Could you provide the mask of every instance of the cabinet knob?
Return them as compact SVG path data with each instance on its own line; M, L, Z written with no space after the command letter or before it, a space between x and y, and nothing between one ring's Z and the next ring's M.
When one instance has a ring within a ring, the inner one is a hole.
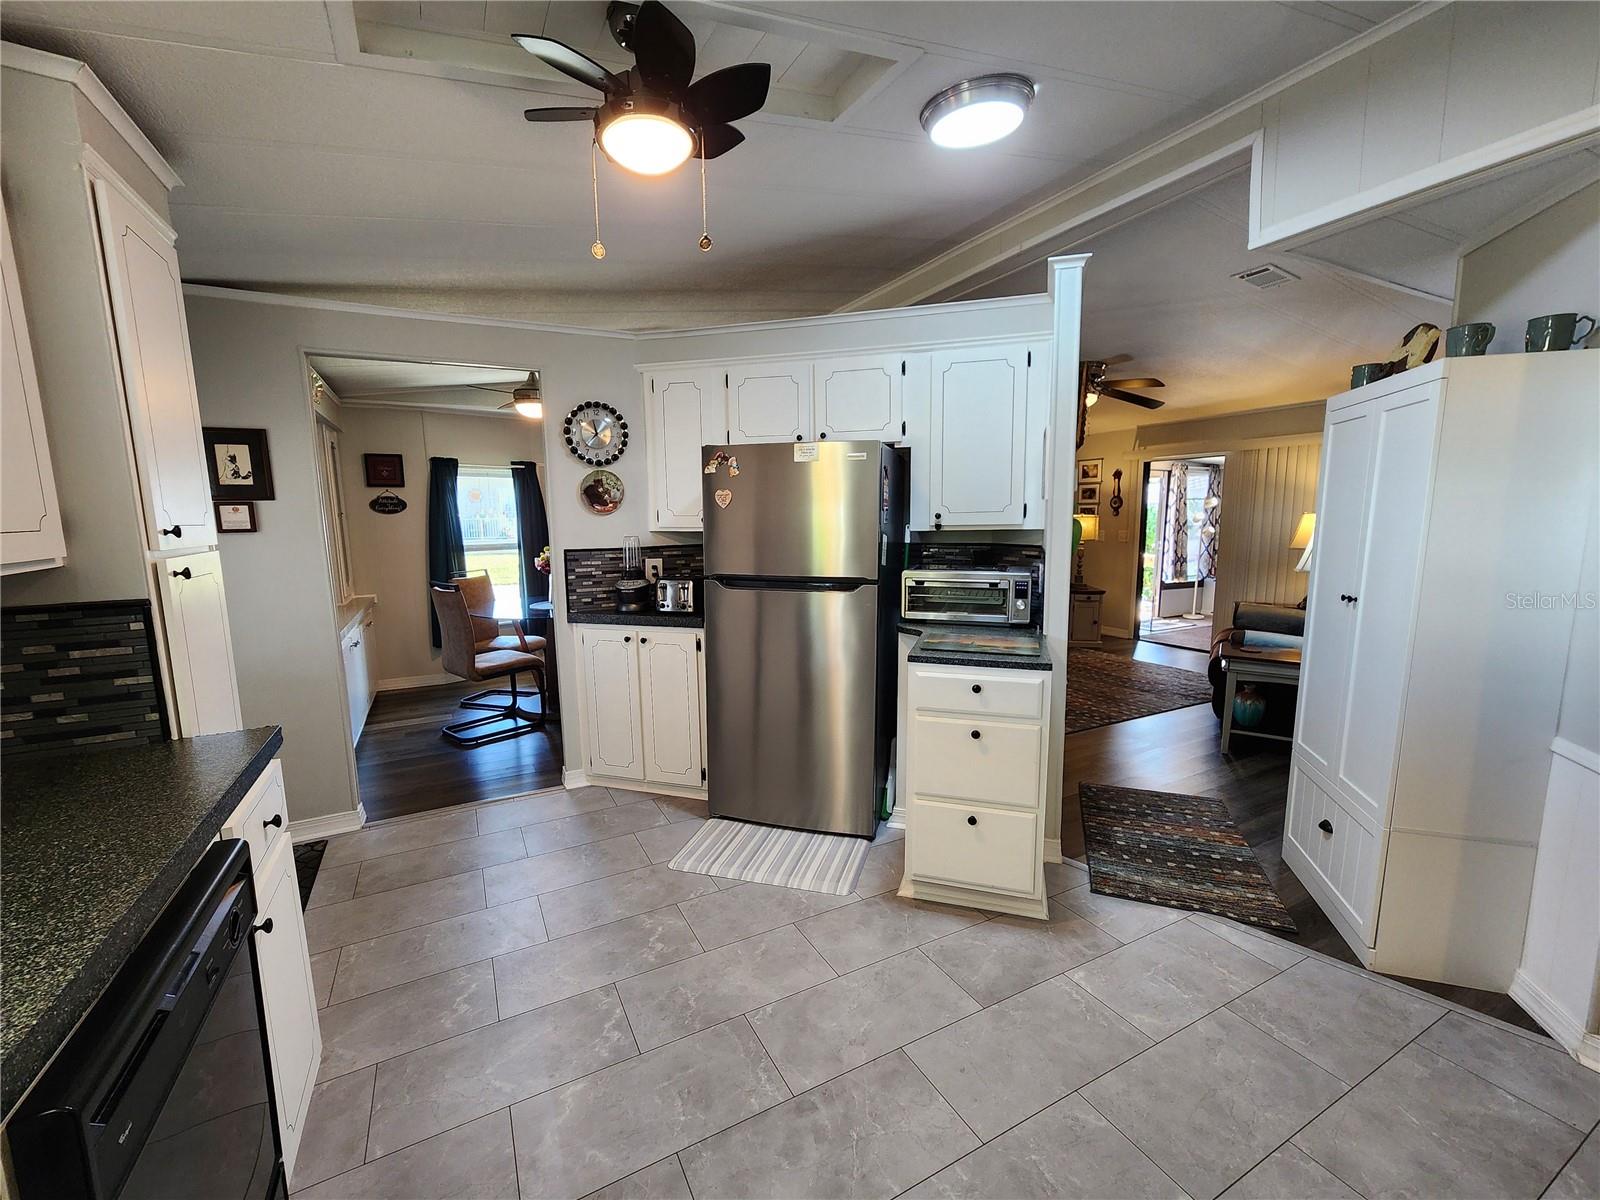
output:
M192 573L190 568L186 567L181 569L170 571L171 577L180 577L187 580L192 578Z
M796 442L804 441L803 434L797 434L795 438Z
M647 638L641 635L640 640L641 645L646 644L648 640Z
M819 439L825 440L828 436L826 432L824 431L819 433Z
M176 524L171 527L158 529L159 533L164 536L168 536L181 539L182 535L182 526Z
M632 639L631 640L631 636L625 635L622 640L626 643L630 643Z
M971 685L971 691L975 694L981 694L982 688L980 684L975 683Z
M981 734L979 730L975 729L971 731L971 735L972 739L977 740L981 739Z
M1331 823L1328 819L1323 819L1318 822L1318 828L1323 832L1331 835L1333 832L1333 827Z
M1350 595L1347 600L1352 604L1356 604L1358 601L1358 596L1354 595Z
M969 815L966 822L971 826L976 826L978 823L978 818L974 815Z
M273 933L274 923L272 917L268 917L253 928L252 932L267 934Z
M268 819L263 820L263 827L283 827L283 815L279 813Z

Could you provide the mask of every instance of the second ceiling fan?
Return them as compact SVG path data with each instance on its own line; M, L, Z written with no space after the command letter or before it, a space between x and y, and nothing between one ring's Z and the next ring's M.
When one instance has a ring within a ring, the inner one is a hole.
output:
M1092 407L1101 398L1110 398L1152 410L1165 406L1163 400L1141 395L1131 389L1148 389L1165 387L1163 380L1152 377L1106 379L1108 366L1131 360L1131 355L1120 355L1108 360L1091 360L1084 363L1084 389L1086 405Z
M601 93L601 102L595 106L530 109L523 114L529 122L592 121L597 144L613 162L644 175L666 174L691 157L714 159L743 143L744 135L730 123L759 111L766 101L772 75L769 63L749 63L723 68L695 81L696 48L692 33L677 16L656 0L645 0L640 4L613 2L606 9L607 26L620 47L634 54L635 66L616 74L581 52L553 38L522 34L512 35L523 48L553 68Z

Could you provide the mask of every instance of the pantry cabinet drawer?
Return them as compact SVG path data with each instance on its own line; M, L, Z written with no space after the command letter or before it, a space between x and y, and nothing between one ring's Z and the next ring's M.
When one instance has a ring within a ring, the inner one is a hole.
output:
M1042 730L1038 725L917 714L913 721L911 752L917 793L953 799L982 802L1037 811L1040 807L1039 774L1042 750Z
M1306 856L1332 895L1343 919L1360 931L1369 947L1374 943L1379 857L1379 836L1349 812L1335 795L1320 785L1311 774L1296 766L1292 774L1285 835Z
M273 758L220 831L220 837L226 839L238 838L246 841L250 850L253 870L258 877L279 840L287 836L286 800L280 763Z
M908 844L908 872L915 880L1024 895L1035 892L1042 863L1037 847L1039 814L940 801L917 796L912 799L908 823L915 832Z
M1044 679L1037 672L964 671L946 668L929 668L912 664L910 685L911 701L913 709L1040 720L1044 714Z

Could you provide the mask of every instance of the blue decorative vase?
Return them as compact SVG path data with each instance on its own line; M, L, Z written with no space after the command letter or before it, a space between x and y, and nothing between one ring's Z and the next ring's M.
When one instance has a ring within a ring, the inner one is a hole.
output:
M1235 725L1241 728L1250 729L1259 726L1266 712L1266 699L1253 684L1244 683L1237 686L1233 704L1233 720Z

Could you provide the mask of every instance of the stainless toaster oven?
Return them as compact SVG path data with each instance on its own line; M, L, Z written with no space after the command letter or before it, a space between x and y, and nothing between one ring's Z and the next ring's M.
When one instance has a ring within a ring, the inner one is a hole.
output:
M1030 571L1018 569L907 569L902 576L901 614L909 620L981 624L1028 625L1032 622L1033 577Z

